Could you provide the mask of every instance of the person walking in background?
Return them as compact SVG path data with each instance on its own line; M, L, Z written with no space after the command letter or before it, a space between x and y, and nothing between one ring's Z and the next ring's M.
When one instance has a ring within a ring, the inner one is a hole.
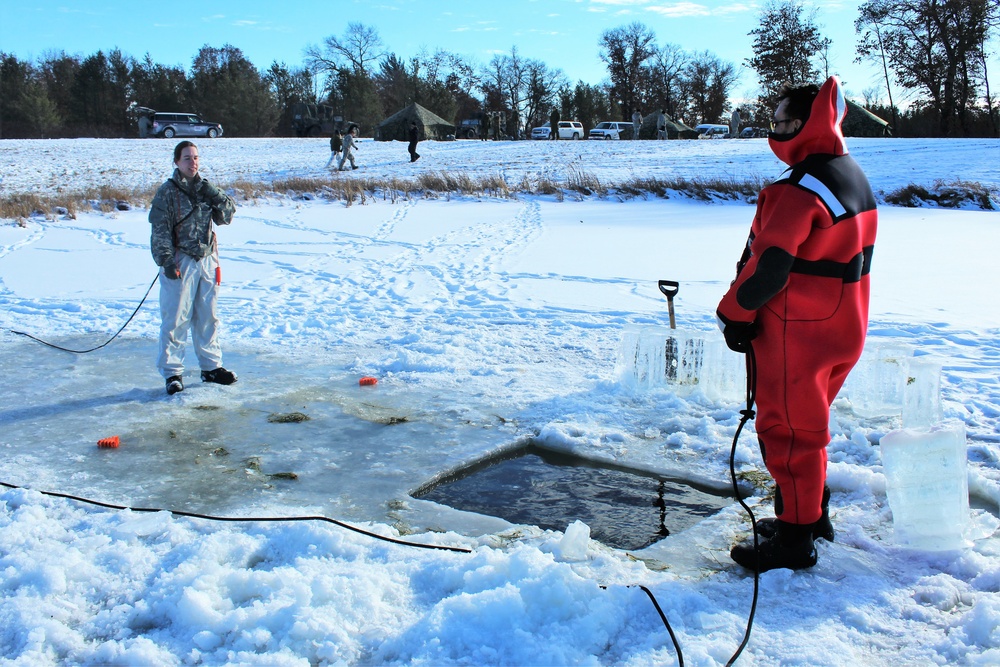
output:
M138 120L139 134L139 138L147 138L148 136L151 125L151 121L147 113L140 113Z
M410 163L414 162L421 157L416 151L416 148L419 141L419 129L415 121L411 121L411 122L408 132L409 145L408 143L408 151L410 155Z
M558 140L559 136L558 135L560 116L559 112L557 108L553 108L550 114L549 120L550 122L550 139L554 140Z
M226 385L236 383L237 375L223 367L218 335L217 299L221 281L216 235L212 224L225 225L231 223L235 210L234 200L200 176L198 148L192 141L181 141L174 149L175 172L158 190L151 203L148 218L151 225L151 253L156 264L162 268L159 297L161 318L157 366L166 383L166 391L170 395L183 391L184 351L189 330L200 367L202 381Z
M482 141L486 141L488 140L491 127L491 115L488 113L484 113L481 126L481 131L480 136Z
M877 226L876 202L866 175L848 153L841 127L847 106L838 79L831 76L822 86L782 87L768 140L774 154L789 167L780 178L760 191L747 245L737 266L737 275L716 310L727 345L736 352L752 353L756 368L757 432L762 458L776 485L775 518L757 521L757 533L764 538L756 550L752 541L733 546L730 557L741 566L761 572L777 568L805 569L817 563L814 539L834 540L826 481L830 405L861 354L866 335L869 307L869 273Z
M345 165L349 160L352 170L359 168L356 166L353 154L353 150L356 146L355 139L357 137L358 127L355 123L349 127L348 133L343 138L342 152L338 167L339 171L345 171Z
M331 155L325 168L329 169L330 167L339 156L343 145L343 139L339 128L335 128L331 137L330 144Z
M657 140L667 140L667 135L666 124L667 118L665 110L661 110L657 117Z
M639 138L639 133L641 128L642 122L642 114L638 109L633 112L632 117L633 130L632 139L634 140Z

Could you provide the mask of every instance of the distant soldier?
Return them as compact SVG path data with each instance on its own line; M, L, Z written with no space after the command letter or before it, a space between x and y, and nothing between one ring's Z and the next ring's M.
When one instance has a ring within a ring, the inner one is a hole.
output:
M637 108L632 115L633 130L632 139L638 139L642 123L642 116L641 112Z
M408 146L408 151L410 155L410 163L414 162L421 157L417 152L416 149L419 139L419 129L415 121L411 121L410 127L408 131L408 137L409 141Z
M344 171L346 162L350 161L351 169L353 170L357 169L353 154L353 150L356 146L355 139L359 130L357 125L351 125L347 134L343 139L342 154L338 166L338 171Z
M730 122L729 127L730 125L730 137L738 137L740 129L741 117L739 111L739 109L735 109L731 115Z
M488 139L491 128L491 115L488 113L484 113L480 130L480 136L482 141L487 141Z
M550 114L549 121L550 119L550 139L555 140L559 139L558 133L560 118L559 109L553 108Z
M343 139L339 128L336 128L333 133L330 142L331 155L325 168L329 169L334 162L338 157L341 151L343 144Z
M667 139L667 135L666 124L667 118L665 110L661 110L657 118L657 139L663 140Z

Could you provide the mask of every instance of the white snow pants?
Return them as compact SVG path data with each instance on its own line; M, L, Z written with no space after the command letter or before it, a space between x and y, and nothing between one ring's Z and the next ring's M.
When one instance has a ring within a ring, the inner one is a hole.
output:
M356 166L354 157L353 156L353 151L345 148L339 161L338 170L344 170L345 164L348 160L353 168Z
M222 355L217 335L218 321L216 308L218 289L216 282L216 270L219 265L214 252L199 261L179 251L174 258L181 277L175 280L160 276L160 297L161 325L159 339L158 369L164 378L183 375L183 362L187 337L190 330L194 348L201 370L211 371L222 366Z

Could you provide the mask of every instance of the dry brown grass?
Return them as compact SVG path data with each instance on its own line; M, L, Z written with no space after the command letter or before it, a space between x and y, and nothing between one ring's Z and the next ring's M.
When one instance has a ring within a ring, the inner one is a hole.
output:
M753 203L765 183L761 178L737 179L733 177L694 178L631 178L621 183L607 183L590 173L573 171L563 183L546 176L523 175L518 183L509 183L500 173L475 177L463 172L443 172L426 172L412 178L357 178L335 174L323 177L291 177L270 182L242 180L220 184L240 201L252 202L268 196L317 197L330 201L342 201L345 205L364 204L377 199L393 202L421 197L460 196L514 198L521 194L550 196L561 202L568 194L577 198L617 196L620 200L651 195L666 198L680 195L706 201L741 200ZM98 210L108 212L125 207L148 208L157 187L130 189L104 185L75 192L46 195L22 193L0 196L0 219L25 220L34 216L75 218L80 211ZM973 182L958 181L946 183L938 181L930 188L911 184L885 195L886 203L903 206L935 205L943 207L995 210L1000 207L1000 190Z
M948 182L938 180L931 189L913 184L908 185L885 194L885 202L904 207L917 207L928 204L932 204L945 208L976 208L984 210L996 210L1000 205L1000 189L987 187L979 183L959 180Z

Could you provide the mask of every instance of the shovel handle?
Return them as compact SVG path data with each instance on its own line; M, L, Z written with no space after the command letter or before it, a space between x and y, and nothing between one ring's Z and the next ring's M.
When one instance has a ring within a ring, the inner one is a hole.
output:
M672 300L679 290L679 284L677 281L665 280L658 280L658 286L661 292L667 297L668 301Z
M679 284L677 281L665 280L658 280L658 286L661 292L666 296L668 303L668 309L670 328L675 330L676 326L673 302L673 298L677 293L679 289Z

